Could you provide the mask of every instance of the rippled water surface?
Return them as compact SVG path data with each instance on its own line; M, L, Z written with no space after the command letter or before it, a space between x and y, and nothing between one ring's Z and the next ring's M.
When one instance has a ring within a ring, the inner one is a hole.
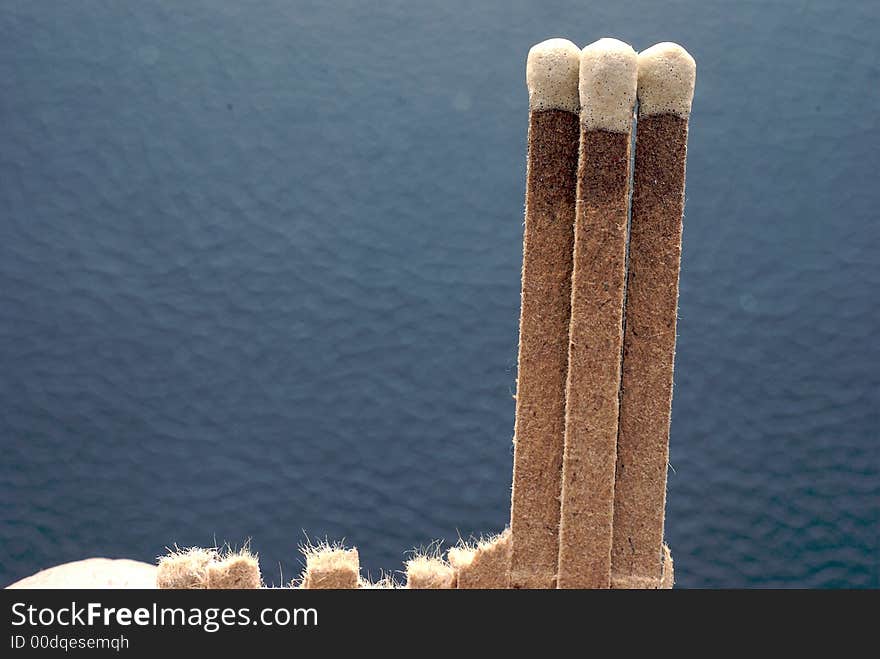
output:
M696 56L699 68L690 144L667 529L682 586L880 586L878 571L878 320L878 42L880 10L875 2L614 3L330 2L4 2L0 12L0 575L3 584L52 564L98 554L151 560L167 546L252 539L270 583L300 570L296 548L305 536L343 538L358 546L368 571L399 568L405 550L431 541L502 529L509 513L527 115L523 60L530 45L549 36L567 36L582 44L612 34L643 48L662 39L681 42Z

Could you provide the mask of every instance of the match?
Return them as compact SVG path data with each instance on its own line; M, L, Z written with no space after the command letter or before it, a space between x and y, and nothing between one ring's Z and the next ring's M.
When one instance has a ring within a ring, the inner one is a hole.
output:
M612 587L631 588L660 587L663 568L663 535L676 328L688 126L696 74L695 61L680 45L662 42L638 54L638 117L631 222L622 370L613 521Z
M630 147L638 74L638 55L629 45L615 39L603 38L584 48L580 56L580 147L577 177L577 208L575 222L563 468L559 535L558 588L610 588L611 578L612 531L622 343L630 173Z
M535 45L528 53L526 73L530 107L529 118L525 218L513 481L511 512L512 552L510 574L512 588L551 588L556 586L558 539L568 345L579 126L578 78L580 49L567 39L551 39Z

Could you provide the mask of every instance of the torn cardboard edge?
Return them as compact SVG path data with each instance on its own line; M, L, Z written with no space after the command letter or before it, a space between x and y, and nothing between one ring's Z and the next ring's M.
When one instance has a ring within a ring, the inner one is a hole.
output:
M157 589L257 589L263 585L257 556L251 553L247 547L236 551L229 548L222 550L214 548L194 548L180 549L176 547L166 555L159 557L156 576Z
M448 550L446 556L420 554L406 562L406 584L401 586L390 574L382 574L376 581L360 576L358 549L327 543L302 548L306 559L306 567L300 579L291 581L287 587L314 589L511 589L510 573L511 561L511 533L509 528L496 535L470 542L463 541ZM257 557L246 550L237 552L198 548L174 549L160 558L155 585L161 589L254 589L264 587L260 576ZM617 589L650 588L671 589L674 583L673 562L669 548L664 544L662 559L663 569L660 578L622 574L612 576L611 587Z
M402 587L395 579L392 575L387 574L383 574L378 578L373 580L368 577L361 577L358 585L358 589L375 590L394 589L398 589Z
M316 546L308 545L302 548L306 561L305 569L299 583L299 588L310 589L357 589L361 583L358 549L354 548L349 549L340 544L332 544L324 542Z
M455 589L457 584L457 574L455 569L447 562L438 556L419 555L407 561L405 565L406 582L405 589Z
M361 577L358 550L338 543L323 542L317 545L307 544L300 548L306 560L302 576L287 585L292 588L317 589L505 589L510 587L511 532L507 529L502 533L480 540L460 543L449 549L445 560L439 551L418 553L405 564L406 583L401 587L391 575L383 574L375 581ZM164 589L194 589L261 588L257 557L246 550L220 552L212 548L174 549L159 559L157 586Z
M511 587L512 532L509 528L499 534L477 542L463 543L448 550L448 561L456 572L456 589L506 589Z

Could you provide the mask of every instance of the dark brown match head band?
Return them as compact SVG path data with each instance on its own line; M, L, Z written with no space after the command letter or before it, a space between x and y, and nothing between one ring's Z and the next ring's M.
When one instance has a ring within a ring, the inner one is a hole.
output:
M527 60L526 77L529 94L530 110L535 111L556 109L577 113L579 109L578 80L580 49L568 39L554 38L537 44L530 49Z
M655 45L641 52L638 57L638 84L639 116L665 114L673 114L686 119L689 117L695 87L696 65L692 56L682 47L675 43L665 42Z
M629 133L632 126L638 76L638 56L631 46L619 40L608 38L603 38L585 47L580 56L579 90L581 122L586 130L605 130L615 132Z

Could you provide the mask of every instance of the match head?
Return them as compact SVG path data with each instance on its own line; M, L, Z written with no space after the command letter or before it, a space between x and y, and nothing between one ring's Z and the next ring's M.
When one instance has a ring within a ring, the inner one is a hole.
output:
M689 117L695 87L696 65L692 56L683 48L676 43L662 42L649 48L638 55L638 83L639 115L674 114L686 119Z
M529 92L529 104L532 111L556 109L577 113L579 108L578 81L580 50L575 44L565 39L555 38L541 42L530 49L527 60L526 79Z
M631 46L619 40L608 38L603 38L585 47L580 55L579 89L581 109L581 119L584 126L591 130L604 130L616 132L627 132L631 130L638 78L638 56Z

